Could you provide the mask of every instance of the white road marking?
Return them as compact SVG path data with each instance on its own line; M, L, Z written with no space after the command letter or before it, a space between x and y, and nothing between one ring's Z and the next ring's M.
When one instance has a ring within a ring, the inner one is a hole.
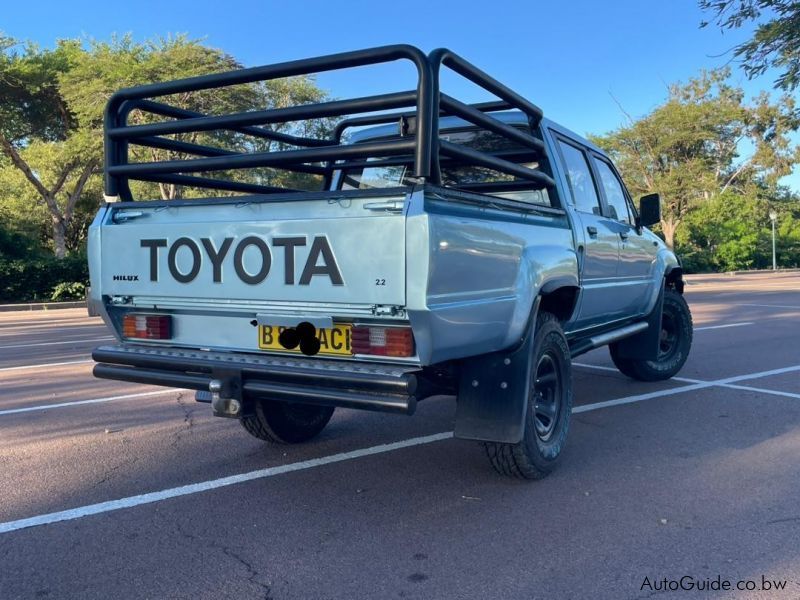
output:
M7 327L18 327L21 325L59 325L63 323L76 323L81 322L102 324L103 320L99 317L79 316L68 317L47 321L43 319L32 319L28 321L18 321L12 318L3 318L3 315L8 315L12 313L0 313L0 329Z
M14 348L22 348L40 346L46 346L68 344L75 344L80 343L111 340L116 338L109 336L105 336L103 337L95 338L79 339L54 342L46 342L10 345L4 345L0 346L0 350Z
M720 387L762 393L787 397L791 398L800 399L800 394L796 393L786 392L778 390L768 389L732 384L721 384Z
M790 280L785 282L770 283L764 282L740 282L738 286L732 282L730 283L725 282L717 283L690 283L688 287L692 291L707 291L724 290L733 293L744 291L760 291L767 288L790 291L798 291L798 284Z
M221 488L245 482L313 468L363 457L386 453L405 448L446 440L452 438L453 432L443 432L427 436L408 439L400 441L289 464L276 466L240 474L202 482L85 506L68 510L50 513L0 524L0 534L37 526L77 519L88 516L165 500Z
M713 385L722 385L734 383L747 380L794 372L800 370L800 365L795 365L795 366L779 368L761 372L730 377L723 379L712 381Z
M40 405L3 410L0 410L0 416L30 412L41 411L45 411L51 409L69 407L80 405L103 403L122 400L175 393L184 390L176 389L168 389L166 390L160 390L100 398L67 402L57 403L46 405Z
M712 381L708 381L678 377L673 377L669 380L693 384L709 384L709 386L743 390L767 394L776 395L800 399L800 394L798 394L765 388L760 388L749 386L736 385L732 383L723 383L724 380ZM592 369L615 372L620 373L616 368L604 366L581 363L571 363L575 366ZM761 377L769 375L758 375L751 378ZM677 391L684 389L682 388L672 388Z
M572 412L576 414L621 405L639 402L674 394L708 388L715 384L711 382L704 382L663 390L641 394L589 404L574 407Z
M78 519L88 516L129 508L216 489L250 481L313 468L368 456L382 454L405 448L446 440L453 437L453 432L442 432L432 435L408 439L396 442L258 470L240 474L114 500L7 522L0 524L0 534L7 533L27 528ZM730 377L717 380L697 383L685 386L580 406L573 408L573 413L582 413L608 407L622 405L685 392L709 388L714 386L731 384L749 379L800 371L800 364L761 372Z
M620 374L618 369L614 367L603 366L590 364L586 363L581 363L573 362L572 365L584 368L613 372ZM706 381L694 379L678 377L672 377L669 381L675 381L687 383L706 383Z
M24 370L40 368L45 368L79 364L93 363L93 360L89 359L90 360L81 360L61 362L38 364L23 365L19 366L5 367L0 368L0 372L19 370Z
M0 336L5 337L10 337L30 332L32 330L49 329L55 331L70 333L85 329L92 330L108 330L107 326L103 322L94 324L73 324L69 323L54 325L36 325L4 326L0 325Z
M742 322L740 323L736 323L720 325L695 327L693 331L698 331L718 329L737 327L745 326L755 324L752 322Z
M610 367L606 366L596 365L585 363L571 362L572 366L576 366L585 368L589 368L593 369L619 373L618 369L614 367Z
M736 306L766 307L771 308L776 308L789 309L800 310L800 305L784 305L766 304L744 303L724 303L724 302L720 304L730 304Z

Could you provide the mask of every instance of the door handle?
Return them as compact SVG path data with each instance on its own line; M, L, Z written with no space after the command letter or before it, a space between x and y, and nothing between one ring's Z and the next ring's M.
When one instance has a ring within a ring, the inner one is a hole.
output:
M402 201L393 201L379 202L367 203L363 205L363 209L375 211L402 212L405 206L405 202L401 200Z
M596 237L598 232L597 228L594 226L587 226L586 230L591 237Z
M122 212L115 212L111 220L115 223L120 223L131 220L139 218L146 216L146 213L139 211L126 211Z
M629 236L628 232L619 232L619 235L622 241L623 241L627 240Z

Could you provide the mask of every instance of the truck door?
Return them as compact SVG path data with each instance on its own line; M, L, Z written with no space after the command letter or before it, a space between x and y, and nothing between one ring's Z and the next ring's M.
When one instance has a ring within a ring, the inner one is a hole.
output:
M592 162L601 193L605 201L605 210L608 217L614 221L620 242L617 284L620 293L617 302L622 305L623 313L630 315L644 311L650 297L650 290L653 282L652 272L657 250L652 241L635 228L634 212L623 184L616 172L606 159L596 154L592 154Z
M567 176L576 215L576 227L580 227L578 234L582 292L575 327L579 329L611 320L621 312L616 287L620 240L618 223L604 215L596 182L584 151L563 138L558 137L558 144L564 171Z

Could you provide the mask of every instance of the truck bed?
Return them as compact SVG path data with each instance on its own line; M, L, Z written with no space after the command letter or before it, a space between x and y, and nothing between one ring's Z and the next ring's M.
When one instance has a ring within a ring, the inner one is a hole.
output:
M161 202L109 203L97 215L89 234L93 303L121 339L124 314L153 310L172 315L172 338L165 342L153 340L150 344L193 349L280 354L285 352L258 349L258 325L281 325L306 320L313 323L374 323L411 325L417 353L409 358L355 356L350 359L429 365L507 347L521 336L544 272L549 277L576 272L576 259L571 231L563 211L508 201L487 205L485 197L428 185L402 188Z

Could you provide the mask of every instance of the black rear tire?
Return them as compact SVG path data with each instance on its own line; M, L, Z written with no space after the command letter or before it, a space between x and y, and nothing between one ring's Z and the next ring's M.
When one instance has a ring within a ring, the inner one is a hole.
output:
M291 444L305 442L315 437L326 427L334 412L335 408L307 404L291 403L269 400L261 400L256 402L254 414L243 417L239 421L246 431L258 439L277 444Z
M568 433L572 408L572 388L570 351L559 321L550 313L543 312L538 315L531 358L532 364L532 382L529 396L523 440L515 444L488 442L484 444L487 455L494 469L500 474L525 479L542 479L553 470L562 452Z
M687 360L691 347L693 335L693 326L691 312L682 294L673 289L668 288L664 292L664 297L662 317L662 327L659 345L659 356L657 360L639 360L620 357L617 344L611 344L609 348L612 360L620 372L636 380L652 382L669 379L679 372Z

